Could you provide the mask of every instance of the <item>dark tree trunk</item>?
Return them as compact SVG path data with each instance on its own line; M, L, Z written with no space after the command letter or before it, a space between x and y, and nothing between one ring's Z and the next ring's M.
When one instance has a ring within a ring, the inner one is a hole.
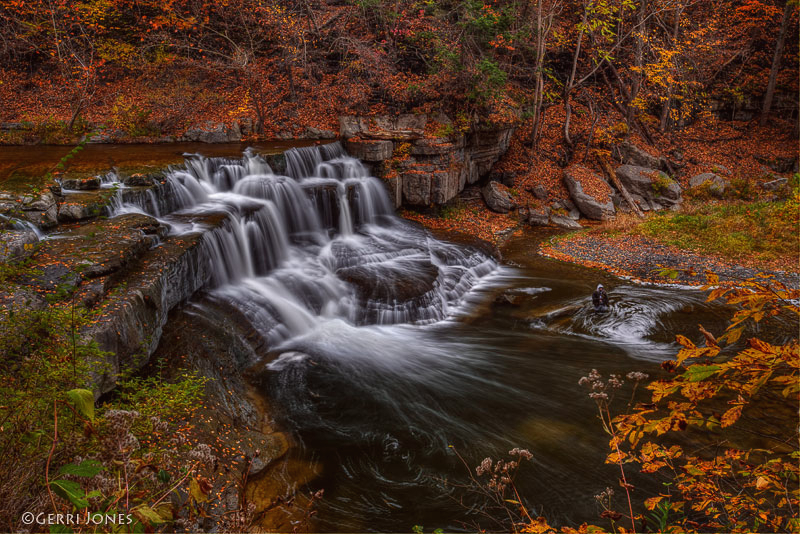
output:
M777 77L779 71L784 45L786 35L792 10L792 2L787 1L785 7L782 19L781 26L777 40L771 68L769 78L768 84L764 99L760 124L765 125L772 105Z

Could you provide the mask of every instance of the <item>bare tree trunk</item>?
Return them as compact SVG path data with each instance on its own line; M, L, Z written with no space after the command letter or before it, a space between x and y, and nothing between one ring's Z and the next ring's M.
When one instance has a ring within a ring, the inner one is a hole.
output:
M787 1L785 7L771 67L767 89L765 94L760 122L761 125L765 125L772 105L777 76L780 66L784 45L785 39L792 10L792 2Z
M669 128L669 117L671 109L673 85L671 81L670 82L667 89L666 99L662 106L662 111L660 121L659 130L662 134ZM672 34L672 39L671 43L672 47L677 46L680 24L680 18L684 9L682 5L676 8L675 17ZM677 66L673 67L677 70Z
M570 100L572 91L574 87L578 61L579 59L588 16L588 6L584 6L584 10L581 22L580 32L577 39L570 75L564 87L563 97L564 101L565 117L563 128L563 134L564 140L567 146L571 151L573 144L570 134L570 125L572 110Z
M543 14L543 0L537 0L535 21L536 35L536 57L534 65L534 74L535 84L534 89L531 146L532 156L537 148L540 135L542 128L544 113L543 107L544 103L544 76L543 71L546 52L547 37L551 29L555 10L557 9L556 5L552 5L549 12L545 17Z
M647 6L647 0L642 0L641 4L637 12L636 30L637 34L635 44L634 64L636 68L634 78L631 85L630 96L626 117L626 122L629 128L633 125L635 112L634 102L638 96L642 83L642 70L644 63L644 36L646 35L645 18L645 14Z
M607 159L600 156L597 159L605 173L615 185L631 208L634 213L640 218L644 218L644 214L635 202L627 190L616 175Z

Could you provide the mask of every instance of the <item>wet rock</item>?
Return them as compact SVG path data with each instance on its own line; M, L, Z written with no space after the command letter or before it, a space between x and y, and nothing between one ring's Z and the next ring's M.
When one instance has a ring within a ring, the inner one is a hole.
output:
M631 165L624 165L617 168L615 172L620 181L632 195L636 195L648 204L651 209L658 210L671 207L682 202L682 192L679 184L660 171L654 169Z
M701 187L707 188L710 193L718 197L722 197L726 188L729 186L730 182L718 175L713 173L703 173L690 178L689 183L690 187L696 188Z
M33 231L27 230L0 230L0 261L5 262L15 258L20 259L30 256L32 254L34 245L38 242L38 237Z
M525 299L525 295L516 293L508 292L504 292L496 297L494 300L494 305L511 306L517 307L522 305Z
M357 296L363 304L370 301L383 302L395 302L399 303L413 300L433 290L440 270L432 263L419 261L412 263L408 262L393 268L392 264L387 263L379 266L342 268L337 271L337 276L351 284L355 287Z
M280 153L276 154L261 155L268 164L274 173L280 175L285 175L287 167L286 158L284 153Z
M109 191L85 191L67 195L59 208L58 215L58 221L62 223L67 223L95 218L101 215L105 215L110 205L113 192Z
M129 176L124 177L122 181L125 186L131 187L135 187L152 186L154 183L154 178L152 175L148 175L141 173L136 173Z
M488 207L492 210L499 213L507 213L517 206L507 188L498 182L490 182L481 189L482 196Z
M607 220L615 215L614 205L611 199L611 189L602 178L585 167L574 165L564 170L564 181L571 195L572 200L585 217L596 220ZM592 194L587 193L584 189L584 183L597 193Z
M55 196L50 190L39 193L30 193L24 194L5 191L0 191L0 215L11 218L17 218L31 223L39 228L46 229L56 226L58 222L58 207Z
M249 477L255 477L259 475L276 460L282 457L289 450L289 443L287 437L282 433L278 432L267 434L251 431L247 433L243 442L247 444L244 452L251 458L249 472Z
M94 177L78 178L65 178L60 181L61 189L70 190L76 190L80 191L89 190L96 190L100 188L101 184L101 180L99 176L92 176Z
M556 214L551 213L550 218L550 222L554 225L558 227L570 230L575 230L583 228L578 222L574 220L567 216Z
M111 220L97 221L65 233L58 239L42 241L34 261L40 262L48 258L57 265L63 265L79 273L82 279L96 278L118 271L140 256L156 242L154 234L161 225L152 217L136 214L127 214Z

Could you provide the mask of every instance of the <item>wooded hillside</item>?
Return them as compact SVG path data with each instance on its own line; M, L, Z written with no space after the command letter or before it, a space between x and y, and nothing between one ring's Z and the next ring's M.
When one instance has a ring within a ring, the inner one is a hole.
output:
M499 123L531 118L534 143L542 134L543 119L555 106L563 110L561 137L570 150L591 140L594 129L572 130L575 109L595 123L602 114L620 114L625 127L645 137L674 129L710 111L725 118L767 120L771 112L796 121L798 82L798 3L769 0L590 0L478 1L338 0L314 1L229 0L214 2L202 0L8 0L0 5L1 121L36 124L44 141L59 141L58 129L80 133L101 122L134 137L157 139L203 121L242 122L245 134L289 137L312 127L338 131L337 115L445 111L464 129L478 121Z

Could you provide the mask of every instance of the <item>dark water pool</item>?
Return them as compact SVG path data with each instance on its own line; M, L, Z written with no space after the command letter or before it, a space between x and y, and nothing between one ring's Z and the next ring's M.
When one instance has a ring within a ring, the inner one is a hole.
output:
M604 465L608 439L601 429L594 404L577 382L594 368L605 374L623 374L636 370L657 374L660 362L674 354L673 332L695 332L698 321L715 330L725 327L720 310L705 304L702 292L688 289L642 287L586 269L536 257L534 238L526 235L504 247L507 265L493 282L475 291L469 310L456 319L430 326L354 327L334 319L293 344L309 356L278 359L263 378L273 406L280 407L282 423L299 437L303 458L320 463L323 475L308 488L326 490L313 528L322 531L407 531L415 525L450 530L500 527L480 514L481 500L460 486L470 483L466 471L451 445L473 470L485 457L504 458L513 447L529 449L534 458L518 472L517 485L532 515L545 515L552 524L569 525L600 521L594 496L608 486L616 487L620 510L623 504L618 467ZM613 310L607 315L597 315L588 311L589 296L599 281L608 287ZM639 503L658 490L633 476ZM630 396L630 384L619 395Z

